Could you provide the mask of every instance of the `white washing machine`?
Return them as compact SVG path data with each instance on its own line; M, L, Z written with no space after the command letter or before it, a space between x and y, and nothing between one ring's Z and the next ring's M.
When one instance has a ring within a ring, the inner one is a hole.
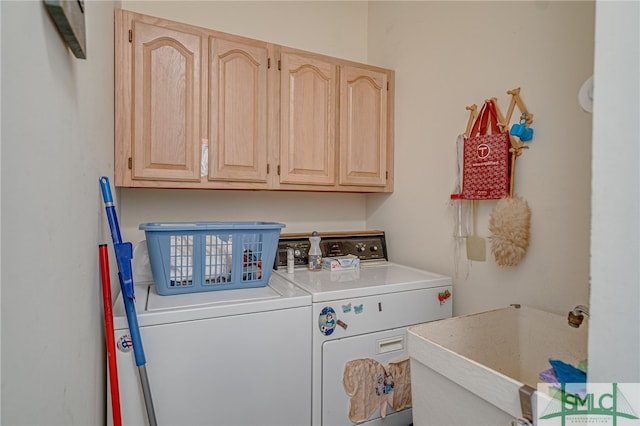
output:
M306 269L309 234L284 234L280 237L275 275L285 278L312 295L311 327L312 391L312 426L364 425L407 426L412 423L411 401L406 328L411 325L451 317L452 313L452 279L448 277L387 261L385 233L380 231L353 233L320 233L323 257L353 254L360 258L361 264L359 270L327 271L310 271ZM286 272L286 248L294 248L296 266L293 273Z
M267 287L160 296L151 283L136 285L136 306L140 331L147 362L146 367L158 425L250 425L297 426L310 424L311 414L310 356L301 357L299 353L310 353L311 296L273 273ZM120 295L114 303L114 332L117 345L117 364L123 425L148 425L142 390L133 354L127 341L129 331L122 300ZM114 424L108 400L108 424Z

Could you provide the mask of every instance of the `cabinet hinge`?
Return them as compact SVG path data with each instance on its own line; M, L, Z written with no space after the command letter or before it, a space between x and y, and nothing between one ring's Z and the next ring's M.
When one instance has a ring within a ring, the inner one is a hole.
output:
M388 180L389 178L389 173L387 170L385 173L385 179Z
M280 165L278 165L277 168L277 175L280 176Z
M266 172L268 175L270 171L270 167L269 163L267 163L266 168Z
M132 31L130 28L128 31L128 40L131 44L132 43L133 35Z
M132 157L128 157L128 169L131 170L132 168Z
M270 69L271 67L271 58L268 58L267 61L267 68Z
M281 69L281 60L278 60L278 71L282 70Z
M390 89L390 86L388 81L387 83L387 91L391 90Z

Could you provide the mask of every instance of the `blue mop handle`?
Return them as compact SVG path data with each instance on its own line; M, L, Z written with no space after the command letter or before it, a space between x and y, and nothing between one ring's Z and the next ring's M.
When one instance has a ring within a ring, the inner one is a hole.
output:
M112 195L111 191L110 184L108 177L104 176L100 178L101 190L108 220L113 241L114 245L122 243L121 235Z
M132 244L129 242L123 243L121 239L121 235L118 223L117 216L113 200L108 177L104 176L99 179L100 183L107 216L110 228L119 271L118 275L122 292L125 309L134 350L134 354L137 366L145 365L146 361L143 348L138 325L134 299L134 289L131 264L133 252Z
M132 341L136 366L140 367L146 365L146 360L139 329L134 299L123 295L123 299L128 323ZM122 288L122 280L120 272L119 274L120 282Z
M108 177L104 176L100 178L100 183L107 216L114 246L114 251L116 255L116 259L120 273L120 280L123 293L129 298L134 299L134 292L133 277L131 265L131 260L133 256L133 248L131 243L123 243L121 237L116 211L110 187L110 183Z

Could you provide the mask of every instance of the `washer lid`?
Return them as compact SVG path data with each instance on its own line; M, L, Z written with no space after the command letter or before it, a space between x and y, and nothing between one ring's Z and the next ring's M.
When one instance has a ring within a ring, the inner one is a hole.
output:
M163 296L158 294L153 284L147 283L138 284L135 289L137 318L140 327L154 325L247 314L307 306L311 305L311 296L307 293L286 280L272 274L268 285L264 287L191 293ZM121 293L113 305L114 325L116 329L128 327Z
M158 294L155 286L149 287L148 297L145 311L152 312L180 309L192 309L200 307L230 305L235 305L250 302L254 302L272 299L277 299L282 296L269 285L263 287L242 289L223 290L203 292L188 293L165 296Z
M389 262L368 266L363 266L358 270L332 271L325 270L313 272L306 269L296 269L292 275L280 270L273 272L287 279L311 294L313 302L320 302L391 293L446 286L451 285L453 280L449 277Z

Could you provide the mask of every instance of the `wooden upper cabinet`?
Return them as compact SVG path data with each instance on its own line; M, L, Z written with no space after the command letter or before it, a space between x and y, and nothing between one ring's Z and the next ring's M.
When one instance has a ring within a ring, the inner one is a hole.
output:
M157 25L151 20L133 18L131 22L132 65L131 70L133 104L132 115L132 179L167 179L200 181L200 109L201 77L201 35L188 32L187 28L169 28L165 25Z
M336 105L337 67L334 63L284 50L281 54L281 67L280 90L281 94L280 111L280 184L334 185L336 179L335 166L336 156L335 152L336 126Z
M259 189L352 192L393 192L393 71L123 10L115 10L115 185L121 187Z
M340 89L340 162L339 184L344 185L360 185L383 186L387 185L387 146L389 142L387 137L388 115L387 100L388 78L386 73L363 68L345 65L341 68Z
M269 54L269 47L266 43L258 42L248 43L209 36L209 43L209 142L209 179L215 180L267 182L267 163L268 155L267 126L268 109L267 96L267 74Z

